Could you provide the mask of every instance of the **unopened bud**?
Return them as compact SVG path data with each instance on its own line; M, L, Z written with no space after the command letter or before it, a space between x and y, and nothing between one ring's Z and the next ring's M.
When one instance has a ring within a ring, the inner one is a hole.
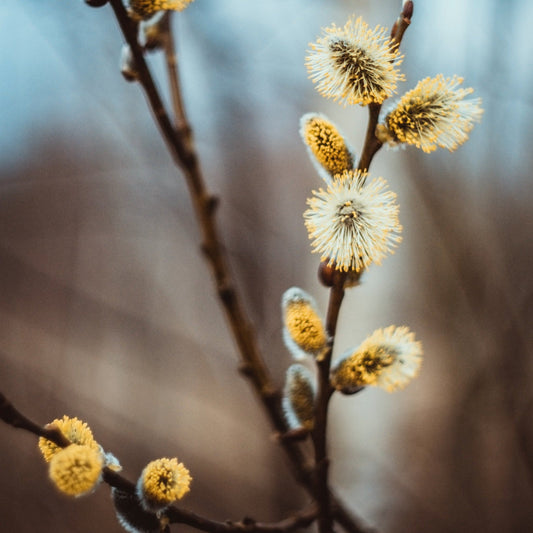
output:
M283 332L283 338L287 347L291 352L295 359L302 359L309 355L314 356L318 356L323 350L327 342L327 334L321 318L316 309L316 305L314 299L307 293L298 287L293 287L285 292L282 298L282 318L284 327Z
M155 513L147 511L143 508L139 499L136 494L123 491L113 487L111 493L118 521L126 531L159 531L160 523Z
M414 4L412 0L404 0L403 5L402 11L401 15L408 20L411 20L413 14L414 8Z
M121 72L126 81L131 82L137 81L139 79L139 75L136 67L134 58L130 47L126 43L122 47L121 51L120 66Z
M330 260L324 260L319 264L318 277L321 283L326 287L341 286L345 288L353 287L358 284L362 271L352 270L347 272L337 269L334 261L330 265Z
M286 420L290 429L304 428L308 430L312 430L314 423L314 414L315 388L314 377L308 369L302 365L298 364L294 364L289 367L286 376L286 381L282 403Z

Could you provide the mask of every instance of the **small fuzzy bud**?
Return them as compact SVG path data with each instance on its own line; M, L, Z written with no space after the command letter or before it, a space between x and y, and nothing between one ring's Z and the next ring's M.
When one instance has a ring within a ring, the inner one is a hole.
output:
M166 20L167 12L161 11L152 17L147 21L141 24L141 33L143 40L145 49L152 50L162 49L164 45L166 36L165 25L169 23Z
M131 82L137 81L139 79L139 75L135 63L131 49L128 44L124 44L121 49L120 66L121 72L126 81Z
M147 511L142 507L137 495L123 491L113 487L111 491L111 494L118 521L125 530L131 533L141 533L147 531L156 531L160 529L160 522L155 513Z
M104 460L104 467L108 468L113 471L115 472L119 472L123 469L118 459L110 452L105 452L102 448L101 452Z
M314 377L308 369L300 364L292 364L287 371L283 398L282 403L286 420L291 430L302 428L309 430L313 429L314 419L315 386Z
M301 289L294 287L285 292L282 298L282 318L284 326L283 331L283 336L286 346L291 352L295 359L303 359L306 355L318 356L325 346L327 342L327 334L321 318L318 314L314 300L310 295Z

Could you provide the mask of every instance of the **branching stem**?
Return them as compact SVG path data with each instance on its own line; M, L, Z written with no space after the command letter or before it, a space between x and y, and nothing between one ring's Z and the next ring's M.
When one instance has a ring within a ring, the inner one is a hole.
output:
M157 125L173 159L184 175L202 237L201 248L211 268L217 291L241 358L241 370L252 384L268 415L275 430L282 434L288 430L281 408L281 397L259 350L254 327L248 319L240 296L233 281L215 219L217 199L208 192L202 175L181 93L175 46L170 25L170 14L164 15L162 27L165 33L163 42L175 121L170 119L145 60L143 51L137 39L137 24L130 19L121 0L109 0L121 30L132 52L138 77ZM315 468L309 467L309 462L298 442L288 439L280 439L280 443L290 459L296 479L316 498L316 504L277 523L265 524L246 518L239 522L216 522L176 507L169 508L167 514L171 523L183 523L203 531L227 533L239 532L286 533L309 525L318 518L319 533L331 533L334 519L349 533L362 533L368 530L359 524L333 495L328 485L327 422L329 400L333 391L329 377L337 321L344 294L345 278L341 276L331 289L326 325L330 341L327 349L318 361L318 390L315 425L312 435L315 453ZM23 415L0 393L0 419L14 427L23 429L63 447L71 444L58 429L52 426L40 427ZM370 119L359 166L359 170L367 170L374 155L382 147L375 135L381 104L369 104ZM404 10L395 25L392 36L394 46L399 46L404 32L409 24L412 11L412 2L406 2ZM112 486L133 494L135 485L111 469L104 468L104 480Z
M211 267L218 295L223 307L241 358L241 371L250 381L265 409L275 430L282 434L288 430L281 408L281 395L274 382L260 352L256 339L255 329L247 318L242 301L232 280L221 239L216 225L215 214L217 199L207 192L196 154L189 124L182 104L174 105L178 129L175 130L165 110L137 39L136 27L129 18L121 0L109 0L123 34L132 52L139 76L139 81L144 90L150 107L173 159L183 172L189 189L195 213L202 235L202 249ZM311 494L316 495L315 481L309 461L297 442L287 439L280 439L280 443L290 459L295 477ZM176 55L165 47L171 87L171 92L181 93L177 74ZM344 527L350 533L358 533L365 531L335 497L328 493L328 501L332 497L338 509L343 509ZM181 96L173 95L173 102L181 102Z
M217 533L235 533L239 532L262 533L288 533L296 529L307 526L315 520L317 515L317 506L313 504L303 510L275 523L261 523L249 518L236 522L231 521L221 522L214 521L187 510L172 506L165 511L170 523L181 523L186 524L202 531ZM0 391L0 420L16 428L22 429L40 437L46 438L63 448L72 444L57 427L50 426L41 427L18 411L10 401ZM118 473L106 467L103 471L103 480L109 485L129 494L135 494L135 485L130 481Z

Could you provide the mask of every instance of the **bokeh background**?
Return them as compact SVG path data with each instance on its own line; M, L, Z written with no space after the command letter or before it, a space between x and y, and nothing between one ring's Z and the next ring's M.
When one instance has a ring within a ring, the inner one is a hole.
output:
M148 460L175 455L189 467L195 479L184 506L213 518L278 520L305 502L250 387L236 372L238 360L199 248L199 236L183 180L174 169L138 86L123 81L117 66L122 40L110 8L90 9L81 1L3 0L0 23L0 388L26 415L43 424L65 414L87 420L98 440L121 459L125 475L134 481ZM403 44L405 81L401 93L425 76L460 74L483 100L484 116L466 144L453 153L441 150L429 155L413 149L379 152L371 171L386 178L399 197L405 239L396 254L365 274L362 286L347 294L341 315L336 353L358 344L376 328L394 324L408 324L425 345L425 359L420 376L403 391L390 395L378 389L332 400L330 435L332 483L350 508L378 531L394 533L529 532L533 521L532 312L532 109L530 55L533 5L525 0L419 2ZM361 148L366 122L366 109L346 108L318 96L303 67L306 49L326 24L343 24L351 13L390 27L401 7L401 1L198 0L174 19L186 102L208 186L222 198L219 217L231 264L276 382L281 386L290 358L281 342L279 304L282 292L295 284L312 293L324 309L328 293L316 280L317 257L311 254L302 217L309 191L321 185L298 136L298 118L309 110L323 112L338 124L357 151ZM53 490L32 435L0 425L0 532L119 532L105 485L89 497L71 501ZM160 57L150 56L162 87L166 85Z

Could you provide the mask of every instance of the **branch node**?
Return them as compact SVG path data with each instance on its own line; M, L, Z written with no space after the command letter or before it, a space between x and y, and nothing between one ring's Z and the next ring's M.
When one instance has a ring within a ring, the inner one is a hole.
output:
M218 207L219 205L219 200L218 196L212 195L206 199L205 203L205 207L206 211L209 216L212 216Z
M253 375L253 367L247 362L243 362L238 366L238 370L244 377L249 377Z

